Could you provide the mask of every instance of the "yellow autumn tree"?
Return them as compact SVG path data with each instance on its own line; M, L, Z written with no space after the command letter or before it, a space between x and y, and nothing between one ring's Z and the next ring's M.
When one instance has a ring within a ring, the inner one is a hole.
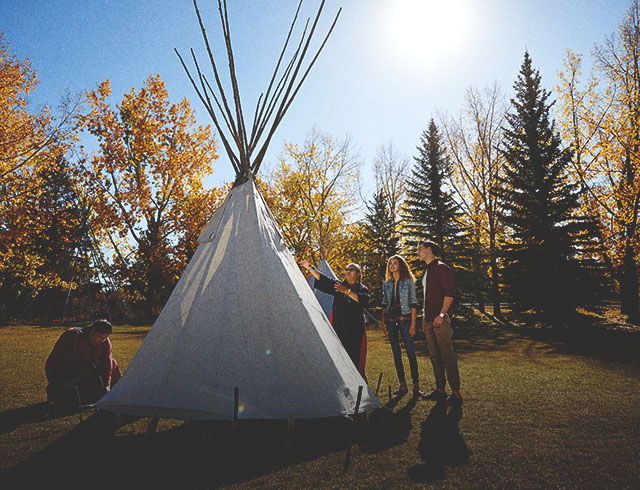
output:
M56 119L47 108L33 110L28 103L29 96L36 89L38 82L37 73L28 59L19 59L16 54L11 52L5 36L0 33L0 309L6 319L27 310L20 305L30 305L35 297L59 287L69 280L69 267L74 248L76 235L73 231L78 228L79 216L74 208L73 191L78 176L66 158L66 154L75 142L77 136L73 122L78 106L78 100L67 96L60 102L61 112Z
M559 87L561 124L564 138L571 143L575 151L573 178L580 183L584 191L583 207L586 212L597 219L599 236L603 249L601 256L619 287L622 311L633 321L640 321L638 274L640 251L640 41L640 6L638 0L632 0L626 19L619 27L618 36L607 39L592 55L595 72L585 79L581 72L582 56L569 51L560 78L561 82Z
M95 212L94 222L101 233L105 244L113 247L115 259L134 299L139 299L143 305L144 316L150 320L169 294L194 248L195 238L221 199L220 191L204 191L201 179L212 172L217 148L209 127L196 126L195 117L187 99L171 105L164 83L158 75L151 75L140 90L132 88L114 109L108 101L111 91L109 80L105 80L97 89L87 93L89 111L81 117L81 125L97 138L99 151L86 163L85 176Z
M352 148L348 139L339 140L314 128L307 136L303 146L290 143L285 143L284 156L277 167L264 179L263 190L265 198L281 229L284 237L292 251L298 257L305 257L317 263L321 259L325 259L335 267L345 267L348 256L349 242L355 229L350 223L351 217L358 200L358 182L360 163Z

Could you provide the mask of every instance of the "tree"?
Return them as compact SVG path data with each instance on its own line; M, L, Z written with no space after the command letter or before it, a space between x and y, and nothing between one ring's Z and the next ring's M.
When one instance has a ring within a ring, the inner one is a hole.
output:
M505 160L505 175L501 177L502 187L494 190L503 207L501 218L507 227L508 239L503 248L505 280L518 307L532 308L551 317L567 317L584 298L580 294L586 294L583 269L580 263L581 247L589 237L589 230L585 219L578 216L578 188L568 180L568 168L573 156L571 149L561 148L561 139L554 129L554 123L550 118L549 92L542 88L539 72L533 69L531 57L526 51L520 72L514 85L515 98L511 100L511 111L506 116L505 140L500 152Z
M217 157L216 146L209 127L195 126L195 117L186 98L177 104L170 104L164 84L158 75L148 77L140 91L130 90L114 111L106 101L111 91L109 81L105 80L96 90L87 93L90 111L81 118L82 125L99 140L99 153L85 165L86 180L92 194L94 208L101 221L102 237L108 238L124 276L143 301L145 318L152 319L156 305L165 302L185 262L184 258L176 257L175 245L187 234L194 231L185 229L185 222L195 227L198 223L188 222L190 202L200 202L204 209L211 210L220 196L216 193L203 194L201 178L212 171L212 165Z
M465 105L458 120L445 119L442 123L446 140L453 162L453 176L452 183L461 207L472 231L473 241L473 269L475 277L475 287L479 305L482 310L484 291L489 288L494 315L501 317L500 276L498 262L498 241L502 234L503 227L499 219L499 203L494 193L500 184L499 178L502 174L503 157L498 150L502 143L502 127L506 110L506 102L498 86L495 84L480 91L471 87L466 91ZM490 287L486 288L484 279L487 262L490 276Z
M57 121L47 107L36 110L29 108L28 97L38 85L37 73L28 59L20 59L10 51L4 35L0 34L0 307L6 319L20 313L21 304L30 305L34 297L45 295L67 281L70 270L68 260L73 254L73 240L77 238L78 216L74 207L73 191L77 182L77 175L65 156L77 138L72 118L77 114L77 101L69 97L62 100L60 117Z
M619 38L610 38L593 53L596 74L590 76L585 87L581 86L581 56L569 51L559 87L563 135L575 149L571 177L584 191L581 203L583 211L596 219L598 236L603 246L599 255L619 287L622 312L635 322L640 321L638 270L640 251L639 217L640 213L640 5L638 0L632 0L627 17L619 29Z
M391 141L389 143L380 146L377 150L374 166L376 186L386 201L391 215L399 223L399 214L403 204L406 194L406 186L407 180L406 176L409 166L409 159L399 154Z
M420 239L431 239L441 247L443 258L455 261L455 257L459 257L463 247L463 232L458 203L454 201L449 185L452 171L450 161L443 145L441 136L436 124L432 118L428 130L421 135L421 146L417 147L420 156L414 158L415 162L412 174L407 183L407 194L403 217L405 232L408 237L407 244L414 247Z
M374 161L374 167L376 186L377 191L385 201L389 216L394 225L388 230L387 240L392 240L397 244L393 250L400 250L402 247L401 212L406 198L407 176L410 162L408 158L398 153L392 142L379 146ZM374 196L374 203L379 196Z
M88 262L80 250L87 247L88 237L83 234L83 226L86 216L78 205L73 168L62 154L52 155L45 151L33 159L52 158L55 162L37 166L29 183L24 183L28 190L20 201L21 209L15 208L3 217L0 238L2 245L2 259L0 263L0 295L5 317L26 316L41 317L45 314L49 320L62 315L62 303L65 291L75 283L81 270L87 275ZM31 192L30 186L33 181L39 182L37 192Z
M350 240L350 216L357 202L357 181L360 163L353 151L349 139L339 140L314 128L307 136L303 148L293 144L285 144L285 157L266 180L267 184L263 191L265 198L277 221L288 245L296 256L307 257L316 262L321 259L344 266L344 242Z
M74 131L71 123L78 107L78 101L68 96L60 102L61 114L57 123L47 106L35 113L28 109L28 96L38 85L37 73L28 59L21 59L9 51L9 46L4 34L0 32L0 183L5 187L12 182L23 177L23 172L28 171L25 167L33 163L34 158L49 147L54 147L67 139Z
M455 202L451 189L452 167L437 126L432 118L428 130L423 132L421 139L421 146L417 147L420 156L414 158L415 165L407 184L407 196L405 203L403 218L407 245L415 247L419 240L426 239L434 241L441 249L441 257L450 264L455 272L457 289L463 297L473 290L471 285L470 266L469 235L461 215L459 205ZM411 260L413 267L423 267L416 259Z
M378 189L371 202L367 207L368 211L365 215L364 222L364 233L362 245L363 255L362 261L366 272L363 276L363 280L369 284L373 304L379 304L381 297L381 284L385 280L387 259L399 252L399 237L396 232L397 223L388 206L388 201L383 191Z

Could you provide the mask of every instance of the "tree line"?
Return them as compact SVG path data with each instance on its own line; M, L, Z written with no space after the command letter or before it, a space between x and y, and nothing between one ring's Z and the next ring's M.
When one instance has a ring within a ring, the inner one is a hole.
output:
M371 199L362 199L359 173L363 164L348 138L339 139L314 128L302 144L286 143L281 157L258 179L261 189L293 254L317 261L325 259L338 271L351 261L363 264L363 280L378 299L388 257L399 252L412 259L417 241L426 237L438 243L454 271L461 298L501 317L503 304L520 311L533 311L549 319L570 319L576 309L616 295L630 321L639 322L638 299L640 180L640 20L638 0L633 1L616 37L607 40L592 53L593 74L581 74L582 56L569 51L560 77L554 121L552 93L546 90L529 54L525 53L509 102L497 84L483 89L468 88L459 116L441 114L429 121L411 162L390 143L380 146L374 164L376 189ZM172 105L160 76L152 74L138 91L133 87L115 107L108 101L111 91L108 80L78 96L65 95L55 118L48 108L31 112L27 98L37 85L37 75L30 62L11 53L7 40L0 36L0 318L68 320L99 316L148 321L158 314L197 247L198 235L228 191L228 184L204 190L201 179L213 171L219 148L209 126L198 126L187 99ZM96 146L88 150L79 143L91 134Z

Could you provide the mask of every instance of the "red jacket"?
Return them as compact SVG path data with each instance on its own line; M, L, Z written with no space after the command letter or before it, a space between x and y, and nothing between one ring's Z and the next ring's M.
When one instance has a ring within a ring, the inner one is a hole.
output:
M59 387L87 373L94 367L93 373L102 376L107 386L111 386L122 376L117 363L112 356L112 346L109 339L95 346L90 345L86 334L82 328L71 328L63 333L56 343L46 362L45 367L46 376L50 384Z
M426 322L432 323L436 316L440 314L444 299L444 297L455 297L455 290L452 271L448 265L434 258L434 260L428 264L425 270L426 278L426 287L424 287L424 294L425 298L424 307L424 318ZM424 285L424 275L423 277L423 287Z

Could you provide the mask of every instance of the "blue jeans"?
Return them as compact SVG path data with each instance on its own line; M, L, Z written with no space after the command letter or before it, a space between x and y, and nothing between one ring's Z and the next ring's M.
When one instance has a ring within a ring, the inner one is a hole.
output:
M419 386L419 380L418 365L415 351L414 340L409 333L411 321L405 321L403 322L385 322L388 332L398 379L401 384L405 384L406 382L401 349L399 339L399 333L401 333L404 341L405 348L409 362L412 380L414 386Z

